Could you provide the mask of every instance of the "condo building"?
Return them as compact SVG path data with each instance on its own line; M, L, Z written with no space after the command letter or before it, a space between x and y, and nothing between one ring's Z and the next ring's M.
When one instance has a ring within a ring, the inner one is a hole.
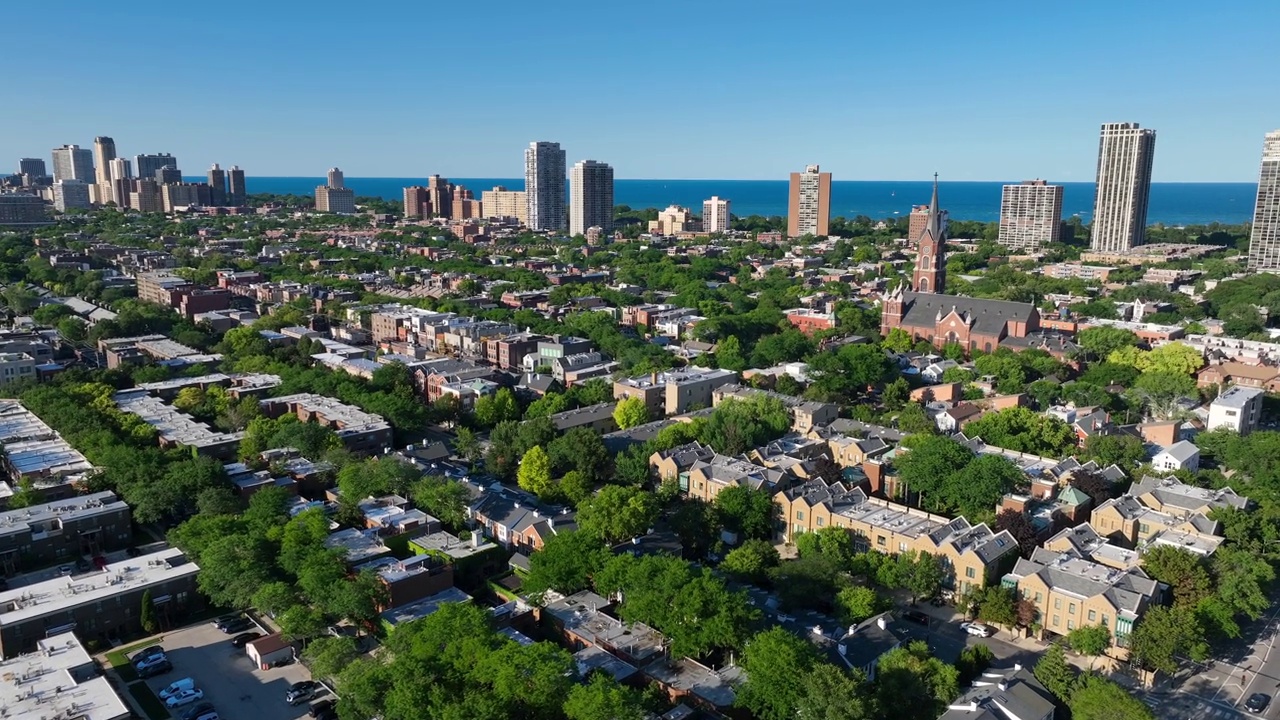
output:
M169 167L177 171L178 167L177 159L167 152L162 154L137 155L134 159L134 168L139 179L155 180L159 182L169 182L170 180L158 178L157 172L163 168ZM177 179L172 181L180 182L182 177L178 174Z
M788 236L799 237L806 234L824 236L828 234L830 213L831 173L821 173L818 165L808 165L803 173L791 173L790 180L788 214Z
M566 155L558 143L541 141L531 143L525 151L525 187L527 207L527 223L530 229L537 231L562 231L566 228L565 193Z
M1003 186L998 241L1003 246L1017 250L1035 250L1046 244L1055 243L1060 240L1063 187L1059 185L1050 185L1044 180L1031 180L1019 184Z
M207 173L207 178L210 189L210 205L215 206L225 206L227 203L227 181L226 172L221 168L219 164L214 163Z
M730 200L715 196L703 202L703 211L702 228L705 233L727 233L730 229Z
M324 212L343 214L354 214L356 209L353 190L345 188L343 172L337 167L328 170L326 185L317 187L315 193L315 211Z
M89 184L96 182L96 177L93 162L93 154L89 149L85 149L73 144L52 150L54 181L65 180L76 180Z
M1280 129L1266 134L1264 144L1249 250L1248 266L1251 270L1274 271L1280 270Z
M481 197L481 206L485 218L516 218L523 225L528 225L528 204L526 192L509 190L502 186L496 186L491 190L483 191Z
M1141 129L1137 123L1107 123L1102 126L1100 139L1096 183L1096 192L1091 231L1091 250L1105 252L1123 252L1144 243L1156 132L1151 129Z
M228 173L229 188L228 190L227 203L232 206L241 206L245 204L247 196L244 170L233 164Z
M587 228L598 227L604 232L611 232L613 221L614 177L613 170L608 164L592 160L582 160L572 168L570 185L571 201L569 233L574 236L585 234Z

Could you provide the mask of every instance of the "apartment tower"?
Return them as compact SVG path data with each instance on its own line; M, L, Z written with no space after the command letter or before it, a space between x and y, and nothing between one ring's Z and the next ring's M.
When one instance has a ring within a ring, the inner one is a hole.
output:
M599 227L605 233L611 232L613 219L614 179L613 169L607 164L591 160L584 160L575 164L571 172L570 183L571 206L569 232L571 236L585 235L588 228Z
M703 202L703 209L702 228L704 232L713 233L727 233L730 229L730 200L720 199L717 195Z
M1002 245L1015 250L1035 250L1046 244L1058 242L1060 238L1063 186L1051 185L1040 179L1013 185L1003 185L998 241Z
M335 167L329 169L327 173L327 187L333 189L345 189L344 178L343 172L339 168Z
M909 217L909 223L907 239L912 246L916 245L928 224L930 216L930 205L918 205L912 207ZM940 223L945 231L949 221L948 210L940 209L939 214Z
M830 210L831 173L820 173L818 165L809 165L803 173L791 173L790 178L788 217L788 237L799 237L806 234L824 236L828 234Z
M1249 249L1248 267L1252 270L1265 271L1280 271L1280 129L1265 135L1256 202Z
M565 227L565 190L566 154L559 143L541 141L531 143L525 151L525 188L527 208L527 226L533 231L563 231Z
M421 218L430 214L430 205L426 188L421 186L404 187L402 196L403 218Z
M207 183L210 188L210 204L213 206L225 206L227 203L227 184L226 172L221 168L219 164L214 163L207 173Z
M110 174L110 162L117 158L116 146L113 138L105 136L99 136L94 138L94 154L95 182L100 203L104 204L114 199Z
M1149 129L1141 129L1137 123L1107 123L1101 128L1094 209L1091 230L1091 249L1100 252L1123 252L1144 243L1156 131Z
M108 175L110 191L109 199L115 202L118 207L129 207L129 195L132 190L132 169L130 161L125 158L118 157L110 161L108 168Z
M78 180L87 184L92 184L96 182L92 151L85 149L73 144L52 150L54 181L67 180Z
M234 164L228 171L228 176L229 186L227 199L228 205L237 207L242 206L246 203L247 195L245 178L245 174L243 170Z
M167 153L147 155L137 155L134 159L134 168L139 179L147 179L165 182L157 177L157 172L163 168L168 167L178 170L178 164L176 158ZM181 181L180 172L177 181Z
M442 218L453 218L454 197L456 188L454 184L438 175L433 175L428 178L427 191L428 201L431 209L429 213Z
M327 185L316 187L315 196L315 208L317 212L325 212L347 214L354 214L356 210L353 190L345 188L343 172L337 167L328 169L327 176Z
M481 197L481 207L485 218L515 218L522 225L528 225L528 205L526 193L522 191L511 191L502 186L496 186L491 190L483 191Z
M37 158L22 158L19 162L19 174L26 175L33 177L47 176L47 167L45 161Z

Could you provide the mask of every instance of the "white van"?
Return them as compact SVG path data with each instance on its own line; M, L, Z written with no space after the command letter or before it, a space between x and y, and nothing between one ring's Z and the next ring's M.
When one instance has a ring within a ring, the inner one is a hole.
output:
M190 690L194 688L194 680L190 676L173 682L158 693L161 700L166 700L170 697L184 690Z

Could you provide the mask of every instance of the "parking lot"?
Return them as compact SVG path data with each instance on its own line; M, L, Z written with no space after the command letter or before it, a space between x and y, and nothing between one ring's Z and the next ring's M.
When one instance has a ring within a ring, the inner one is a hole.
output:
M193 677L196 686L204 691L204 700L212 703L222 720L299 720L308 716L309 703L304 703L292 708L285 701L286 690L293 682L311 679L305 667L297 663L264 671L256 669L242 648L233 648L230 643L232 635L224 634L209 622L164 635L161 644L174 667L171 672L146 680L147 684L157 693L171 683L182 678ZM175 718L180 717L185 708L177 708L173 713Z

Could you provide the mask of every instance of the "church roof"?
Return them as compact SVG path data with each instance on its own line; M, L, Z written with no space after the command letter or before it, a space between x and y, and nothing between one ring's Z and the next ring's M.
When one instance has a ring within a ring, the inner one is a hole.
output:
M1030 322L1036 310L1034 304L958 296L911 292L903 292L904 315L901 324L910 327L935 327L941 314L944 319L953 309L972 320L972 332L985 335L999 335L1008 322Z

